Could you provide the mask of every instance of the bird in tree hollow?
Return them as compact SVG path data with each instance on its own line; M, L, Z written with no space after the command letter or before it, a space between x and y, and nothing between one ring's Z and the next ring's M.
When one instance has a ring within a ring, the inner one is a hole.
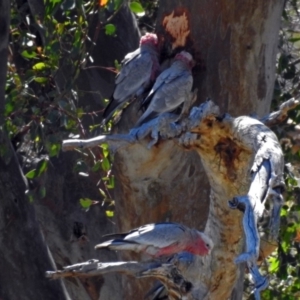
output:
M182 51L175 56L175 57L171 67L163 71L157 78L154 85L146 98L142 101L142 106L148 106L146 110L137 122L135 127L138 127L163 113L171 112L180 106L190 95L193 83L193 79L191 70L194 64L192 55L186 51Z
M132 230L128 233L112 234L102 236L106 241L95 246L95 249L107 248L113 250L129 250L142 253L145 253L153 257L158 257L166 255L171 255L182 251L186 251L195 255L205 256L209 254L213 247L213 242L206 234L177 223L154 223L152 224L148 224Z
M122 67L115 80L115 88L109 103L105 109L103 114L104 122L108 121L117 109L124 105L127 101L134 97L140 97L145 91L151 87L151 83L155 81L159 71L159 61L158 40L156 34L150 33L146 33L140 40L140 47L133 52L127 54L122 62Z

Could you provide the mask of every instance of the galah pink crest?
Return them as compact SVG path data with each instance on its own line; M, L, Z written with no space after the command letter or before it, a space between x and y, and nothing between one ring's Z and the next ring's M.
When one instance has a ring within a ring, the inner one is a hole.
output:
M146 33L140 40L140 47L133 52L127 54L122 62L122 67L115 80L115 89L110 101L103 114L104 122L107 122L118 108L124 105L127 101L136 96L137 97L143 94L147 88L151 88L151 82L154 82L159 71L159 56L157 42L158 44L157 36L152 33Z
M182 251L186 251L195 255L199 255L201 256L208 255L213 247L213 242L207 235L195 229L191 229L183 225L176 223L155 223L151 224L148 224L132 230L128 233L112 234L102 237L108 240L95 246L95 249L107 248L113 250L129 250L142 253L145 253L153 257L158 257L166 255L171 255Z
M135 127L138 127L163 113L171 112L180 106L189 96L193 83L193 77L191 71L193 64L193 59L191 54L185 51L183 51L176 55L171 67L163 71L157 78L154 85L146 98L142 102L142 106L148 105L147 109L136 123Z

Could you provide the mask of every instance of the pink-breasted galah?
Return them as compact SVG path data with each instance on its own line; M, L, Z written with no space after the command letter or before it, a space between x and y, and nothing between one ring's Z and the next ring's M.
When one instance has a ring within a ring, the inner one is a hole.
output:
M163 113L171 112L180 106L190 95L193 83L193 78L191 70L193 66L193 56L188 52L182 51L176 55L172 64L169 68L163 71L157 78L154 85L146 98L142 101L142 106L148 105L147 109L136 123L135 127L138 127Z
M146 33L140 40L140 47L133 52L127 54L122 62L122 67L115 80L115 88L109 103L105 109L103 114L104 122L107 122L118 108L122 106L129 100L134 97L138 97L144 93L148 89L150 89L151 85L155 80L158 74L160 68L159 61L158 40L156 34L150 33Z
M108 240L95 246L95 249L107 248L113 250L129 250L142 253L145 253L153 257L158 257L166 255L171 255L182 251L186 251L195 255L203 256L208 255L213 247L213 242L207 235L195 229L191 229L183 225L176 223L166 222L168 223L158 223L148 224L132 230L130 232L117 234L110 234L102 237Z

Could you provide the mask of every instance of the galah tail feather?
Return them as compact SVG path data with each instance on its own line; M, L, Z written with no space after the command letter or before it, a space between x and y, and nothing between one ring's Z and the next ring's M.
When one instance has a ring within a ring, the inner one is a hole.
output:
M193 63L193 59L191 54L185 51L183 51L176 55L171 67L162 72L157 78L154 85L146 98L142 101L143 106L149 105L147 109L136 123L135 128L157 117L162 113L171 112L180 106L187 98L190 95L193 83L193 79L191 71Z
M104 122L108 121L117 109L124 105L127 101L136 96L137 97L143 94L145 90L150 89L152 81L154 82L159 71L159 54L157 44L158 40L156 34L148 33L140 38L140 47L136 50L126 55L122 63L122 67L115 80L115 89L108 105L105 109L103 114Z
M104 236L107 241L101 243L95 246L95 249L106 248L113 250L129 250L147 254L153 257L158 257L166 255L171 255L182 251L186 251L193 254L203 256L208 255L213 247L213 242L207 235L195 229L191 229L183 225L176 223L153 223L134 229L127 233L116 234L112 234Z

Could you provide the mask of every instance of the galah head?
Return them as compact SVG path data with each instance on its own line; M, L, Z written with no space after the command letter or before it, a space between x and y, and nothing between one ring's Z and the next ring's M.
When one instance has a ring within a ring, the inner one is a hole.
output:
M189 66L192 68L194 65L193 57L192 56L189 52L185 51L182 51L175 56L175 60L179 60L183 61Z
M204 256L210 254L211 251L214 245L212 241L207 235L203 233L198 231L197 233L197 237L198 237L195 241L193 254Z
M146 33L145 35L141 37L140 41L140 45L148 45L157 46L158 42L158 39L156 34L152 33Z

